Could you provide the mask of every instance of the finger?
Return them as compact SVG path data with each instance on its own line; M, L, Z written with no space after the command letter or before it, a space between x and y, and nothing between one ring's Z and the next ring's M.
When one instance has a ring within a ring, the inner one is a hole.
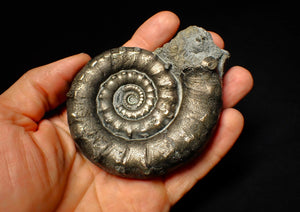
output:
M169 198L171 204L175 204L183 195L195 185L197 181L204 177L226 154L234 144L241 132L243 127L244 120L242 114L238 111L232 108L228 108L223 111L219 122L219 126L211 142L204 151L199 158L189 165L185 167L179 171L170 176L165 182L165 184Z
M152 51L161 46L165 43L171 39L176 32L179 26L180 22L178 17L173 13L168 11L164 11L156 14L151 17L139 27L130 40L124 44L124 46L131 47L138 47L146 49Z
M232 107L238 103L247 93L249 93L253 86L253 79L251 73L246 69L242 67L238 66L233 66L235 67L230 68L226 74L225 74L223 82L223 107L226 108Z
M55 108L60 104L65 101L66 97L65 95L69 87L70 83L76 74L90 59L89 55L81 53L81 54L75 55L31 70L24 74L19 80L0 96L0 102L13 110L26 116L37 122L44 116L45 112Z

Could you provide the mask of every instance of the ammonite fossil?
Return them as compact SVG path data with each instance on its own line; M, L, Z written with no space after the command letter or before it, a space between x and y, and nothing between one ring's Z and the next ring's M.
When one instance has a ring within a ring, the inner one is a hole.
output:
M130 47L120 47L109 50L93 58L76 76L67 95L67 106L68 118L71 134L85 156L100 167L110 173L124 177L144 179L163 175L180 166L196 156L201 152L211 136L218 119L222 106L222 85L223 65L230 53L217 47L213 42L211 35L202 28L191 26L177 34L173 40L153 52L138 48Z

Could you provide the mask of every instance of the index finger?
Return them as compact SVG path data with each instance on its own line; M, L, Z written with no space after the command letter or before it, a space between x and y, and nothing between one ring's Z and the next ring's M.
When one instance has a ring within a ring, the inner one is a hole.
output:
M165 43L171 39L176 32L179 26L180 22L178 17L174 13L167 11L162 11L152 16L139 27L130 40L125 43L124 46L129 47L139 47L147 50L152 51L161 46Z

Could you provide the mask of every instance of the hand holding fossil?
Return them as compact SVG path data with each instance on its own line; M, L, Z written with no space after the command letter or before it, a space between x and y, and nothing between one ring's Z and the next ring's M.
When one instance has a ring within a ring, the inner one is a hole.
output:
M205 176L220 160L227 153L238 137L243 127L243 116L232 107L251 90L253 81L251 75L246 69L236 66L228 70L224 77L223 83L223 110L220 117L219 123L211 142L201 156L191 164L161 179L145 181L120 178L109 174L94 165L76 150L74 142L70 135L65 108L48 118L43 118L46 113L55 109L66 100L66 93L72 80L77 73L91 58L85 54L78 54L29 71L5 92L0 97L0 148L1 156L0 165L1 187L0 194L2 198L0 204L0 210L7 211L18 210L21 206L23 211L54 211L71 211L84 209L90 211L94 210L103 211L132 211L132 209L148 211L166 211L182 197L197 181ZM169 12L161 12L153 16L142 25L124 46L135 46L152 51L166 42L175 34L179 24L177 16ZM216 44L222 49L223 41L217 34L211 33Z

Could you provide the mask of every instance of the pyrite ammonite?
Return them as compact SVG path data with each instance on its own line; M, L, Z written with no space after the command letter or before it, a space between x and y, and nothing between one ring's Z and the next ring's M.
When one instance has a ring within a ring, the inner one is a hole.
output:
M217 47L213 42L211 35L203 29L195 26L191 26L177 34L173 40L153 52L133 47L120 47L109 50L93 58L76 76L67 95L67 104L68 120L71 134L80 149L87 158L106 171L113 174L125 177L143 179L157 177L167 173L199 155L210 138L217 123L222 106L222 86L223 66L225 61L229 56L228 52Z

